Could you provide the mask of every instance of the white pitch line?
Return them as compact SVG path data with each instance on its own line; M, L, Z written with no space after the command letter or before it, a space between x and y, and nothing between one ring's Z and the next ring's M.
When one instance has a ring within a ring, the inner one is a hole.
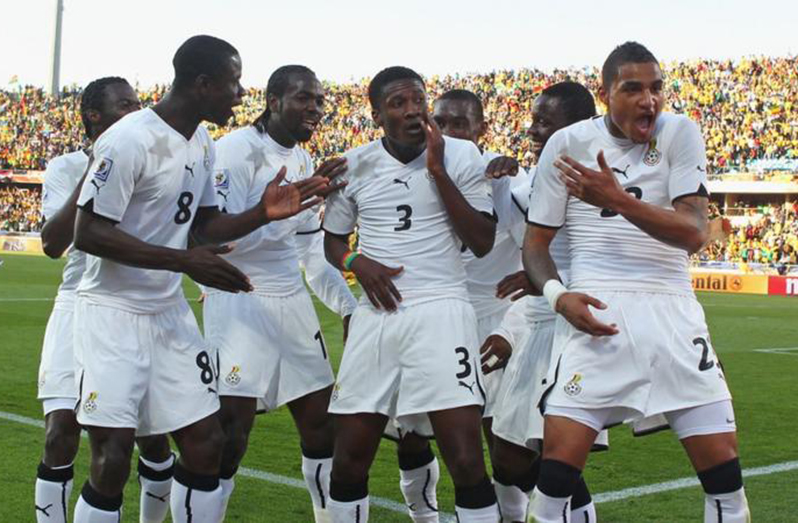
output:
M603 503L619 501L626 499L661 493L701 485L696 477L687 477L675 480L614 491L594 494L593 499L595 503ZM241 467L238 473L244 476L269 482L305 490L307 485L301 480L250 468ZM790 461L761 467L746 469L742 471L743 477L753 477L798 470L798 461ZM42 428L45 426L43 421L30 418L11 413L0 411L0 419ZM374 505L399 513L406 514L407 510L403 504L384 498L372 496L369 501ZM456 520L454 515L446 513L440 513L441 522L452 523Z
M307 489L306 483L302 480L255 469L240 467L238 473L243 476L303 490ZM405 505L386 498L374 496L370 496L370 504L403 514L407 514L407 509ZM44 421L31 418L11 413L0 411L0 419L35 427L44 428ZM440 519L442 522L451 523L455 522L455 516L452 514L440 512ZM82 437L86 438L86 433L82 432Z
M48 301L46 302L54 301L55 298L6 298L0 297L0 302L41 302Z
M637 487L633 487L616 491L596 494L592 497L596 503L601 503L618 501L630 498L659 493L700 485L699 479L692 477L688 477L675 480L654 484ZM777 473L790 471L798 469L798 461L791 461L762 467L746 469L742 472L743 477L753 477Z
M764 353L771 354L779 354L791 356L798 356L798 347L790 347L788 348L778 348L758 349L754 349L754 352Z

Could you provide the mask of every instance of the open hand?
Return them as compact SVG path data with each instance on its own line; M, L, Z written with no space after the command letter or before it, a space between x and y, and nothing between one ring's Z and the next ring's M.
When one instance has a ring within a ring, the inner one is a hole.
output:
M233 251L232 245L203 245L186 250L182 263L182 271L197 283L228 292L236 293L241 291L248 292L252 290L249 279L238 269L219 256Z
M284 165L279 171L276 177L266 186L261 199L261 205L267 222L285 219L295 215L320 203L325 195L331 192L328 178L321 176L315 176L292 183L283 185L287 171Z
M503 299L511 295L511 301L516 301L525 296L540 296L542 293L532 284L524 270L505 276L497 285L496 298Z
M437 123L424 112L422 125L426 138L427 168L432 176L437 176L445 173L444 156L445 142L441 131Z
M590 311L588 305L601 310L607 309L607 305L597 299L586 294L573 292L566 292L560 296L556 304L556 311L560 314L577 329L593 336L605 336L618 334L619 330L616 324L606 324L598 321Z
M486 177L491 178L500 178L505 176L509 176L513 177L517 175L519 170L519 165L516 159L506 156L500 156L493 159L489 162L485 172Z
M597 160L600 170L589 169L580 163L567 156L562 156L554 162L554 166L560 171L560 178L565 184L569 195L573 196L594 206L615 211L618 203L624 199L631 197L623 188L612 169L605 160L603 150L597 154Z
M392 279L403 271L403 267L392 268L370 259L363 255L359 255L351 264L351 270L355 275L364 291L374 307L378 309L384 309L390 312L396 310L398 302L401 302L402 298Z

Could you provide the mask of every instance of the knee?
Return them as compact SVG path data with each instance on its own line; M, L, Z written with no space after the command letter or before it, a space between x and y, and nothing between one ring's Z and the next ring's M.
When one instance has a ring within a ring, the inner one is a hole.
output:
M64 423L52 423L47 426L45 434L45 463L49 466L61 466L69 464L74 460L78 450L80 438L80 428L76 423L72 424Z
M450 458L446 464L455 486L471 486L476 484L482 480L485 476L485 467L483 457L481 453L465 449L461 449L455 453Z
M136 440L141 456L148 460L155 462L163 462L170 458L171 454L171 450L167 436L151 436L149 437L143 437Z
M527 474L534 460L534 454L530 451L524 455L516 451L500 440L496 440L492 457L492 462L494 477L500 477L515 481ZM505 481L502 482L506 484L512 484Z
M218 474L225 442L225 435L220 426L216 425L207 425L204 430L198 432L191 437L183 439L180 446L181 460L184 464L186 469L197 474L213 475Z
M333 459L332 476L338 482L349 484L358 484L367 481L370 464L370 457L365 452L361 452L359 448L350 448L346 449L336 448Z

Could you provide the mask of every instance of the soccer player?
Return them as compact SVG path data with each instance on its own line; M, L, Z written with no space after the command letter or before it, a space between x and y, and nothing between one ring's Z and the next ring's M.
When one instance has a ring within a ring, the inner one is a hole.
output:
M299 432L302 452L302 469L313 504L317 522L330 520L326 510L333 445L332 417L327 411L334 380L325 343L313 305L303 282L299 266L304 265L309 285L325 304L343 317L345 329L357 303L341 273L325 260L318 210L309 209L291 219L267 225L238 240L235 250L223 257L250 277L253 293L239 294L210 290L204 304L205 333L207 341L218 351L220 366L220 414L226 439L222 461L221 482L227 501L234 486L233 477L245 453L256 410L256 399L261 398L267 411L287 404ZM278 68L269 79L266 91L267 107L253 124L230 133L217 142L216 188L220 206L228 212L242 212L257 199L282 165L287 168L286 180L295 181L314 176L335 176L345 170L345 161L337 159L326 162L315 171L309 154L297 144L310 140L324 114L325 92L312 70L303 66L291 65Z
M511 188L527 185L527 176L514 159L488 151L482 151L483 160L488 164L487 171L491 183L490 191L498 220L493 250L487 255L479 259L466 249L463 253L469 299L476 313L478 337L481 343L497 327L510 305L509 300L502 300L496 297L496 286L502 278L521 269L521 242L524 221L512 203ZM423 434L402 430L401 424L397 429L398 443L397 449L400 467L400 486L412 519L417 523L438 522L436 486L439 478L439 466L427 440L429 428L422 428ZM444 136L471 141L479 148L481 140L487 130L487 123L484 118L482 103L476 95L469 90L455 89L445 93L434 102L432 116ZM483 366L483 372L489 367L497 371L485 375L484 385L486 398L483 414L483 432L491 451L493 447L491 427L494 401L501 382L502 370L511 354L503 345L483 358L492 364ZM520 232L513 237L512 229Z
M703 311L692 290L688 270L688 255L702 248L707 236L706 154L699 128L685 116L663 113L663 76L657 60L643 45L629 41L613 50L602 67L602 86L598 95L609 111L605 116L580 122L553 134L543 150L532 191L523 256L527 273L559 316L554 351L562 354L547 378L549 386L542 401L545 416L544 445L539 477L529 508L537 522L561 522L598 431L615 424L661 414L680 440L705 490L705 521L745 522L750 519L738 457L734 413L725 375L712 346ZM571 255L570 280L567 289L560 280L550 252L551 240L564 225Z
M222 214L217 207L212 182L215 145L201 122L206 120L224 126L245 93L240 84L241 60L234 46L211 36L194 36L181 45L174 57L175 79L168 94L152 108L129 114L105 132L94 145L92 162L79 197L74 246L88 254L84 277L79 284L75 315L75 361L80 391L77 421L87 429L91 446L91 476L84 486L75 511L75 522L118 522L134 437L170 433L179 449L170 496L171 517L177 522L218 522L222 503L219 473L223 434L219 423L214 351L205 344L193 315L181 292L181 272L206 286L232 291L251 291L247 277L219 256L231 248L211 245L186 249L190 230L212 242L224 242L242 236L271 221L290 217L318 203L329 182L321 177L282 186L284 171L266 187L260 200L241 214Z
M70 248L53 310L46 328L39 373L39 398L43 404L46 436L43 459L38 468L35 492L35 503L37 522L67 522L67 505L73 485L73 462L79 448L80 430L75 414L78 392L74 374L73 341L73 318L77 287L85 268L85 253ZM89 160L89 152L82 149L56 158L48 163L44 184L42 213L46 220L42 233L44 251L50 257L59 258L72 243L78 195ZM136 440L140 451L138 470L141 487L140 510L142 522L159 522L165 519L168 508L166 497L170 492L173 459L166 436L154 436ZM135 91L124 78L106 77L91 82L83 91L80 104L81 118L88 141L92 144L108 128L123 116L141 108Z
M484 346L499 348L503 352L513 351L496 398L493 423L494 443L492 458L494 485L503 519L509 522L526 522L530 494L536 481L539 468L539 454L543 437L543 419L537 406L545 387L544 382L552 356L555 315L544 298L535 296L521 299L508 311L500 326L488 338ZM529 131L533 147L533 153L537 161L544 146L553 133L576 122L593 117L596 113L595 103L589 91L579 83L562 82L548 87L535 99L532 111L532 124ZM584 480L580 479L572 498L571 521L595 521L595 509ZM526 273L522 271L501 281L499 296L512 296L516 300L532 291ZM566 283L569 261L567 241L564 234L557 234L551 243L550 251L561 279ZM513 189L513 198L519 216L526 217L531 183Z
M390 67L379 72L371 81L368 91L374 121L384 131L384 137L346 153L348 186L327 201L324 220L326 257L332 264L355 273L365 295L353 315L350 333L329 410L336 415L336 436L328 506L334 523L368 520L368 473L389 416L394 417L408 429L412 429L411 417L427 413L443 457L455 484L456 511L461 522L498 521L499 516L493 488L485 472L480 433L481 411L484 398L474 311L468 300L465 271L460 252L463 243L477 256L485 256L493 245L495 226L483 160L474 143L444 137L428 113L424 82L417 73L404 67ZM349 252L348 238L358 224L361 252Z

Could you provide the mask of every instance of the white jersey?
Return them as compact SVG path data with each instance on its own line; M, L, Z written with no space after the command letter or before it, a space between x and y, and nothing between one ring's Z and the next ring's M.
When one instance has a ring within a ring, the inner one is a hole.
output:
M403 164L387 152L380 139L345 153L349 167L343 178L349 182L344 189L332 194L327 200L323 228L332 234L349 235L358 226L361 252L368 257L389 267L401 267L405 270L392 280L403 298L403 305L442 298L468 299L465 270L460 251L462 243L456 234L433 179L426 169L427 155L426 151L407 164ZM444 163L448 174L470 205L480 212L493 213L482 157L476 146L468 141L445 137Z
M506 276L521 270L521 246L512 230L525 222L514 206L510 192L515 188L529 186L528 174L521 167L516 177L505 177L489 180L492 200L497 219L496 234L492 250L484 257L478 258L469 250L463 252L469 296L478 318L483 318L500 312L510 306L510 301L496 298L496 285ZM483 157L486 166L493 159L502 155L491 152L484 152Z
M198 207L216 207L212 179L214 156L214 144L205 127L199 126L189 141L165 122L150 108L127 115L102 134L93 147L94 160L83 186L78 203L82 209L117 223L119 229L147 243L177 249L186 249L191 224ZM78 289L79 295L95 303L140 313L159 312L182 300L181 275L171 271L140 269L89 254L86 271Z
M235 249L224 257L248 276L256 293L273 296L290 296L304 289L300 267L305 266L309 285L328 307L342 315L351 314L356 303L339 271L327 263L324 257L318 210L309 209L294 217L270 223L237 240ZM249 126L230 133L218 141L214 183L219 207L230 213L240 213L259 204L267 184L272 181L281 167L286 166L286 184L311 177L314 171L313 163L308 152L299 147L285 148L272 139L267 133L261 133Z
M598 170L596 156L602 149L608 163L627 192L646 202L663 208L672 209L672 202L680 197L699 194L706 195L706 158L703 140L697 125L684 116L665 113L658 117L652 139L649 144L635 144L629 140L613 137L609 132L602 116L582 121L556 132L547 143L541 156L532 192L528 221L547 227L565 227L571 255L570 288L577 290L596 289L669 291L692 293L688 267L688 253L684 250L667 245L644 232L621 216L568 196L566 188L553 164L560 155L567 155L589 168Z
M57 157L48 162L44 177L41 212L46 221L51 219L67 202L77 186L86 170L88 162L88 157L84 151L80 150ZM63 271L62 281L55 301L73 300L75 292L85 269L86 254L70 246L67 256L67 261Z

